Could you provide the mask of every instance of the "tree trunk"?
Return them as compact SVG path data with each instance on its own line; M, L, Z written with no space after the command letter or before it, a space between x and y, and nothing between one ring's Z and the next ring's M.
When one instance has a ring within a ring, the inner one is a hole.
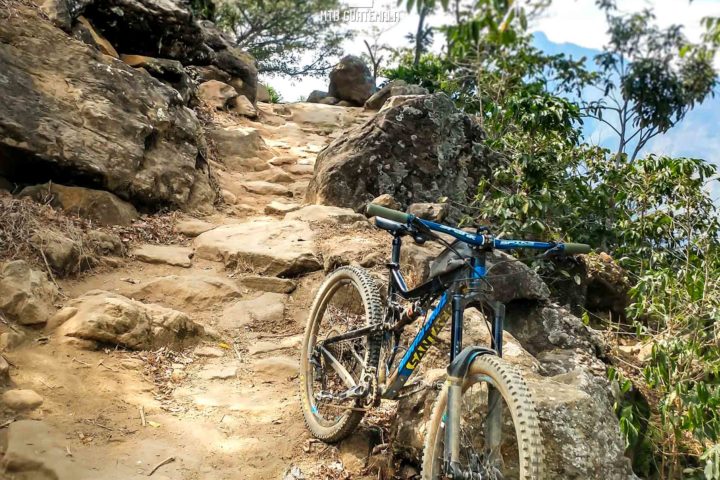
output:
M420 57L422 53L423 47L423 41L424 23L426 17L429 12L429 8L427 6L423 6L420 13L417 30L415 37L415 53L413 65L416 67L419 65Z

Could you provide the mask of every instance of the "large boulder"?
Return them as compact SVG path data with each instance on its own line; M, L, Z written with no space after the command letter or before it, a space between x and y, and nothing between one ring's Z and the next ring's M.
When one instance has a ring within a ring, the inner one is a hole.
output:
M318 103L323 99L328 97L329 96L328 92L317 90L313 90L308 96L306 100L309 103Z
M344 100L361 107L365 102L373 93L375 89L372 75L368 67L363 60L355 56L349 55L342 58L338 64L333 69L330 74L329 96L334 97L340 100Z
M233 101L238 97L238 93L232 86L216 80L211 80L200 84L198 91L199 100L214 110L225 110L232 106Z
M548 478L603 480L629 480L637 478L632 471L629 459L624 456L624 444L614 409L613 389L607 379L606 364L602 361L604 348L601 337L566 309L548 301L549 290L531 270L506 258L494 258L489 264L489 271L497 276L492 280L494 297L508 303L504 350L504 358L519 370L530 388L539 416L545 455L546 474ZM418 462L436 391L427 389L399 400L398 410L400 418L413 418L414 422L400 421L395 423L392 430L394 451L412 462ZM449 333L444 330L419 369L427 384L443 379L447 358ZM482 314L473 308L465 313L465 344L489 345L490 338Z
M310 202L349 207L359 210L367 203L381 194L390 194L404 207L416 202L434 202L444 196L461 201L474 190L480 177L489 174L491 163L483 147L484 133L471 117L457 110L452 101L443 93L415 97L398 106L382 111L372 119L335 140L318 155L313 178L308 187L306 199Z
M52 318L52 324L57 327L57 334L66 339L78 339L85 342L85 346L111 344L138 350L145 350L166 346L176 348L182 348L198 341L204 333L203 327L192 321L185 313L152 304L145 304L115 293L99 290L92 290L82 296L72 300Z
M0 264L0 313L21 325L37 325L46 323L56 310L54 303L58 296L58 288L50 282L44 273L32 269L29 264L21 260Z
M84 10L93 0L42 0L36 2L41 11L57 26L68 32L72 29L74 20L79 17Z
M610 316L607 320L615 322L619 321L624 323L626 307L630 304L630 291L631 285L626 271L610 256L604 253L562 258L556 259L557 267L552 284L553 296L562 304L567 306L574 314L579 315L585 311L589 311L599 318Z
M173 0L105 0L92 2L85 10L84 14L120 52L156 57L176 59L189 64L207 64L211 62L214 50L203 41L202 29L193 16L190 10L180 3Z
M191 275L172 275L156 278L127 289L124 293L133 298L139 299L146 302L150 302L181 309L185 311L207 310L226 301L239 298L242 294L233 281L221 276L195 273Z
M137 210L129 203L108 192L80 187L65 186L50 182L45 184L26 187L19 193L20 197L29 197L41 203L48 203L56 209L60 209L71 215L75 215L92 220L101 225L130 225L138 216Z
M285 220L281 221L262 219L238 224L223 225L200 235L194 241L196 257L211 260L224 262L228 267L243 269L268 276L294 276L321 269L321 264L315 253L313 244L314 234L307 223L296 220Z
M122 55L120 60L137 69L142 69L155 78L178 91L182 97L185 103L189 103L193 98L197 86L190 76L179 61L175 60L156 58L139 55Z
M372 95L364 104L365 108L369 110L380 110L389 97L415 95L425 95L429 93L427 89L418 85L407 85L405 81L401 80L395 80L388 83Z
M185 107L178 93L131 67L69 37L46 21L41 20L34 9L18 6L15 13L4 20L0 32L0 68L3 84L3 100L0 105L0 174L19 183L34 183L51 180L107 190L135 204L154 208L162 206L187 207L210 205L214 197L205 160L205 147L199 122L192 111Z
M115 58L119 58L119 55L111 43L96 31L90 22L84 17L80 15L72 29L72 33L74 37L95 48L103 54L111 56Z

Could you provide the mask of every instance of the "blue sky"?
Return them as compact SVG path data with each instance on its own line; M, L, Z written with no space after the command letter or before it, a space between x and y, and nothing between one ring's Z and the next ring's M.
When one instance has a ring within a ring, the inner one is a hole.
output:
M708 99L702 104L694 109L677 125L665 134L656 137L650 141L642 153L654 153L675 156L685 156L702 158L720 165L720 138L717 133L720 125L720 95L716 91L716 96ZM544 32L535 32L534 37L535 45L548 53L563 53L577 59L583 57L592 59L600 50L582 47L568 42L562 43L557 43L550 41ZM596 122L586 121L584 131L586 141L611 148L617 144L614 134L610 128Z
M531 29L535 34L536 45L549 53L564 53L577 58L582 56L593 57L607 41L607 26L603 14L595 5L595 0L553 0L551 6L541 17L534 20ZM720 94L691 111L681 123L667 133L652 139L644 151L675 156L690 156L702 158L720 165ZM650 9L654 14L659 25L663 27L679 23L690 40L698 40L703 30L699 21L706 16L720 16L720 0L623 0L619 2L622 10L627 13ZM306 77L297 79L272 78L267 81L279 90L285 101L294 101L306 96L313 90L327 90L327 78L314 78ZM405 35L414 29L417 23L417 14L402 11L400 22L393 24L374 24L385 31L380 42L397 46L408 44ZM344 46L346 53L359 55L365 50L363 39L368 38L367 32L374 25L357 23L345 25L356 32L356 37ZM592 122L586 122L584 133L588 141L610 147L611 136ZM376 9L398 9L396 0L363 0ZM430 17L430 25L440 26L449 22L448 14L441 13ZM442 47L441 42L437 41L433 48L439 51Z

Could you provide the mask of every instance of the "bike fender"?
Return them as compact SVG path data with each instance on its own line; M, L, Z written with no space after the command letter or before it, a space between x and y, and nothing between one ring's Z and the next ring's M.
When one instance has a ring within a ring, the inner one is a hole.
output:
M481 355L497 355L496 351L486 347L474 346L468 346L461 351L447 368L448 381L462 381L465 377L473 360Z

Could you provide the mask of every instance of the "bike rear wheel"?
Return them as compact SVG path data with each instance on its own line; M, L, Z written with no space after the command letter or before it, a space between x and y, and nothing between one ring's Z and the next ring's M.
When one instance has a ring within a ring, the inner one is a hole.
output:
M460 447L461 467L465 478L479 478L493 480L542 480L544 462L541 433L537 413L530 393L524 381L515 368L496 356L484 355L475 359L470 367L463 386L461 419L460 424ZM448 400L448 390L446 386L436 401L425 442L422 470L422 480L433 480L449 478L444 460L445 430L446 409ZM500 414L494 421L487 416L491 410ZM493 436L501 439L495 442L489 441ZM497 405L498 409L491 409L489 405Z
M301 387L302 409L307 427L316 438L330 443L342 440L354 431L364 415L366 399L371 398L374 392L361 392L356 389L353 395L340 398L372 376L371 385L376 386L375 377L380 354L381 336L375 334L324 344L323 340L363 327L382 323L383 305L374 279L366 270L354 267L341 267L328 276L318 290L309 315L302 346L301 359Z

